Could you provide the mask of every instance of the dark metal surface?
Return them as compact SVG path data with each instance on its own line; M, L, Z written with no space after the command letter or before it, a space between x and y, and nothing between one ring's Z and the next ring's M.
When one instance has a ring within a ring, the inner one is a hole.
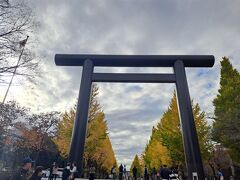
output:
M99 55L79 54L81 55L73 54L56 54L55 57L55 61L56 65L61 66L82 66L84 62L86 59L90 59L94 62L94 66L104 66L125 67L172 67L177 60L182 60L184 64L185 67L212 67L214 63L214 56L210 55Z
M88 119L88 115L90 96L91 92L92 76L94 67L92 61L90 60L86 60L83 65L81 83L78 100L77 109L74 122L73 131L70 150L69 157L69 162L76 162L78 169L79 173L82 174L84 148Z
M175 83L175 75L173 74L144 74L126 73L94 73L92 78L93 82L115 82L134 83Z
M188 174L188 179L193 179L193 172L197 172L199 180L203 180L204 178L204 174L202 161L200 151L197 134L194 120L191 102L186 76L184 65L182 61L177 61L174 65L174 70L176 77L176 84L177 92L178 104L181 122L182 132L183 136L184 150Z

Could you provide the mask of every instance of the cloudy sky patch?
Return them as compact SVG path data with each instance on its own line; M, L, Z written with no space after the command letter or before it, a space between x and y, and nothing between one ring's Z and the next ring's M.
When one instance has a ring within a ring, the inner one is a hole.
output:
M25 88L29 85L11 87L8 99L15 99L25 106L32 107L33 111L68 110L77 102L81 76L81 67L57 67L54 63L54 54L62 53L121 54L214 54L216 62L213 68L206 69L202 68L190 68L186 70L191 97L198 102L203 110L212 115L213 111L212 100L216 96L219 83L220 60L222 56L229 56L233 65L240 70L240 34L239 14L240 1L229 1L219 0L207 1L193 0L172 1L118 0L113 1L107 0L90 0L86 1L80 0L74 0L70 1L58 0L49 1L45 0L28 1L34 9L40 24L37 35L39 43L35 50L41 58L43 72L42 77L37 78L37 85L33 88ZM142 153L151 133L152 128L158 121L169 104L174 88L174 84L145 84L99 83L99 99L105 113L108 124L110 137L119 163L126 163L129 167L135 155ZM172 72L172 68L96 68L95 72L145 72L149 73ZM3 97L6 87L1 87L1 97Z

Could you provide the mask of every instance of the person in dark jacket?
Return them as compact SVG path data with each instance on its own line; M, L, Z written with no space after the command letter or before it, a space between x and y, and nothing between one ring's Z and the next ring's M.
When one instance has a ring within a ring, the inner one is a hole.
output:
M43 167L42 166L38 166L32 175L29 180L41 180L43 172L42 173Z
M94 166L95 165L91 165L90 169L89 170L89 180L94 180L95 177L95 173L96 169Z
M123 167L122 163L119 167L119 180L122 180L123 178Z
M149 176L148 169L146 165L145 164L144 171L144 180L148 180L149 178L148 179Z
M155 167L153 167L152 174L152 180L157 180L157 172Z
M160 173L163 180L168 180L169 178L170 171L167 167L167 165L163 165L163 168L162 168Z
M135 180L137 179L137 169L135 165L132 170L134 179Z
M29 157L27 157L23 159L22 164L23 164L21 168L9 179L12 180L27 180L29 178L29 174L28 173L32 166L32 162L33 162L31 158Z
M50 174L48 180L53 180L53 169L56 165L56 163L54 161L52 165L50 168Z
M70 175L71 174L70 169L71 164L69 162L67 165L63 170L62 176L62 180L68 180L68 179Z

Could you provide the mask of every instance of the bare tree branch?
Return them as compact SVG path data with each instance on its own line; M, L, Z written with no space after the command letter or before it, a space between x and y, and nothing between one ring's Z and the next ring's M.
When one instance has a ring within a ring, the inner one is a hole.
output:
M27 5L24 0L13 1L9 2L9 0L0 0L0 84L5 82L7 75L13 73L16 68L17 70L17 75L29 78L29 77L33 77L38 67L38 61L36 61L36 57L33 51L30 51L31 47L27 44L24 50L24 53L21 60L19 64L17 65L18 58L20 54L21 49L19 47L19 42L24 39L35 30L37 24L34 18L34 15L31 9Z

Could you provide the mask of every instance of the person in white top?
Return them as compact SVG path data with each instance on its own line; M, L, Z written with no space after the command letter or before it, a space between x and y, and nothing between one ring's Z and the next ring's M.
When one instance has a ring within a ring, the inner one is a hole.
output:
M52 171L53 179L55 180L56 180L56 179L58 175L58 169L57 165L54 165L53 168L53 173Z
M72 166L70 170L72 179L74 179L76 177L77 169L76 163L72 163Z

